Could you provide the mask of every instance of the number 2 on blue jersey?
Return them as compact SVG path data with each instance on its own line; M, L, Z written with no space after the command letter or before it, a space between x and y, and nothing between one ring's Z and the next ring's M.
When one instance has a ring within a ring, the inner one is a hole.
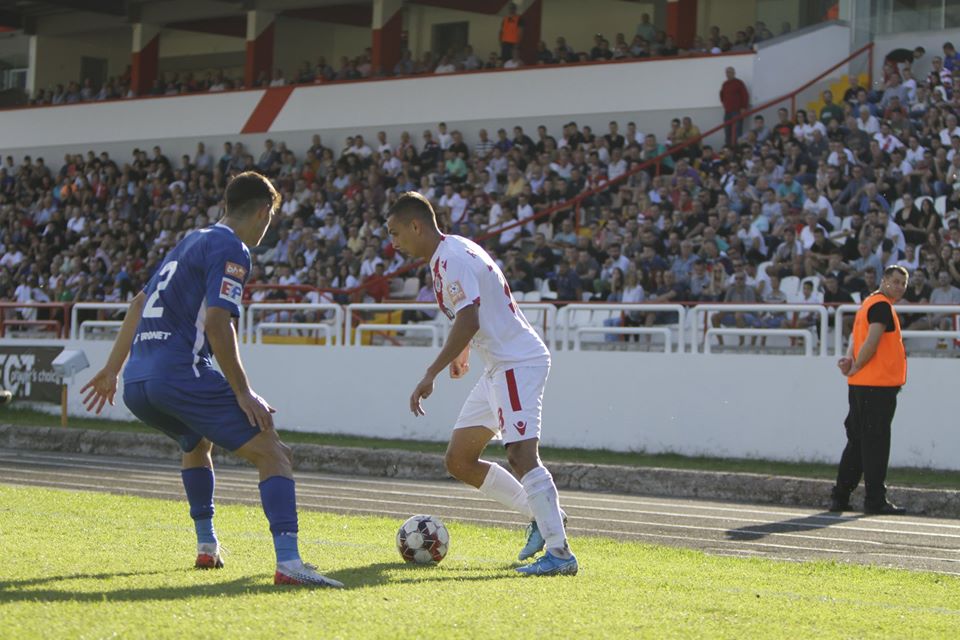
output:
M174 260L167 263L163 266L159 274L156 290L150 295L145 305L142 317L149 318L158 318L163 316L163 308L159 301L160 292L167 287L177 268L178 262Z

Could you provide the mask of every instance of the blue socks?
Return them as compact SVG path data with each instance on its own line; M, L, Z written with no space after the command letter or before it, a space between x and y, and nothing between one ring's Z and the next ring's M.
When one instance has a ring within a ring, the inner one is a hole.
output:
M198 543L218 543L214 532L212 519L214 514L213 496L215 483L213 470L205 467L197 467L181 470L182 480L190 507L190 514L195 524Z
M295 483L292 479L281 476L272 476L259 483L262 506L269 523L273 538L278 563L292 561L300 559L297 542L298 523L297 516L295 490Z

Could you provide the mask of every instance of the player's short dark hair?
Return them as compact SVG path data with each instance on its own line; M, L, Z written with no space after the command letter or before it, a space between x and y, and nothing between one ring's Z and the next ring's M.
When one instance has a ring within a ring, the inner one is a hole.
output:
M905 278L909 278L909 274L907 269L900 264L887 266L883 271L883 277L884 279L896 273L901 274Z
M432 222L436 225L436 214L429 200L419 193L415 191L408 191L399 196L398 200L391 206L388 216L392 216L404 223L408 223L417 218L423 222Z
M281 197L270 181L263 175L254 171L248 171L239 174L233 178L227 186L225 192L225 198L227 214L236 217L244 217L251 215L264 206L270 206L273 210L280 206Z

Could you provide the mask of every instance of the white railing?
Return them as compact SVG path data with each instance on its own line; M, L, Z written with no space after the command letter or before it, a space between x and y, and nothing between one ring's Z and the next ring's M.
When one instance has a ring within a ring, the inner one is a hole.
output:
M86 339L86 334L89 329L100 328L115 328L119 329L123 323L122 321L83 321L77 331L77 339L82 340Z
M750 336L755 338L759 335L764 336L768 336L772 335L799 338L803 339L804 349L804 356L813 356L813 341L814 335L808 329L788 329L768 328L764 329L744 328L718 328L712 327L706 330L706 334L703 354L712 354L712 344L710 338L713 336L738 336L743 337Z
M344 344L340 330L343 325L344 317L344 310L340 305L333 303L258 303L247 304L245 312L241 314L240 334L246 336L246 343L252 343L255 337L259 337L263 332L254 332L254 328L257 324L256 317L257 312L270 311L279 311L292 313L296 311L334 312L334 317L331 323L294 323L286 321L278 321L294 325L287 328L303 328L312 327L316 324L328 324L333 328L328 334L328 343L332 342L337 345Z
M901 303L894 306L900 316L927 313L960 316L960 305L943 305L921 304ZM834 351L837 356L844 354L842 329L843 315L848 312L856 313L862 305L852 304L844 304L836 307L835 324L837 329L834 341ZM934 330L901 330L902 338L937 338L960 339L960 330Z
M256 342L260 345L263 341L263 332L266 330L282 330L299 331L318 332L322 333L325 340L324 344L328 346L332 345L331 335L333 329L332 325L325 323L273 322L259 322L256 327L255 334Z
M354 337L350 343L353 347L362 345L362 333L367 332L377 332L396 331L429 333L431 340L431 347L438 347L440 344L440 334L439 325L432 323L417 324L413 323L403 324L389 324L361 323L354 327Z
M574 330L574 336L573 349L580 349L580 344L575 329L579 327L590 327L590 329L579 333L639 334L662 333L659 331L653 332L642 330L646 327L610 327L595 324L593 314L607 312L607 317L614 317L608 312L674 312L678 314L678 321L669 324L676 327L677 333L678 351L683 351L684 339L684 331L686 311L682 305L676 304L642 303L575 303L564 306L558 314L559 327L562 333L562 342L559 346L563 349L571 348L570 331ZM589 314L587 323L581 324L578 320ZM629 330L627 331L612 331L617 328ZM665 347L666 352L671 350ZM670 332L670 327L665 328Z
M672 335L670 328L666 327L635 327L579 326L574 329L573 350L578 351L581 349L581 335L597 333L619 335L661 335L663 338L664 352L669 354L672 350L672 345L671 341ZM678 348L683 349L683 343L678 341Z
M828 313L826 307L821 305L805 304L734 304L710 303L696 305L690 312L694 328L691 339L691 352L696 353L700 352L700 342L697 336L700 332L701 322L709 324L713 315L717 313L735 313L740 312L753 313L759 316L768 313L795 312L811 313L819 315L820 337L820 356L828 355L827 339L828 331ZM777 335L773 329L761 328L739 328L745 333L737 335L763 336L768 335ZM707 331L703 331L706 339Z
M406 329L416 326L432 326L437 330L441 341L445 339L448 323L439 317L440 312L436 304L427 302L399 303L389 302L385 303L355 303L347 305L344 314L345 318L344 331L345 340L343 344L350 345L358 343L353 339L354 323L354 317L355 312L371 311L385 313L396 311L434 311L439 315L434 321L419 323L410 323L402 326ZM381 328L389 325L382 324ZM365 323L375 325L375 323Z
M730 327L713 327L710 321L713 315L743 312L761 316L767 314L813 314L818 316L820 356L828 356L830 315L834 314L833 352L838 355L844 352L843 324L845 316L860 309L859 304L845 304L834 307L810 304L735 304L713 303L700 304L688 309L678 304L634 303L574 303L559 308L548 302L517 302L531 324L549 346L555 349L582 349L584 335L663 335L665 352L685 352L689 335L690 352L710 351L707 345L711 336L802 337L806 351L816 337L800 328L792 328ZM238 320L238 337L248 343L261 342L265 329L299 330L321 333L327 345L349 346L362 342L354 336L354 331L395 331L428 333L433 345L442 344L449 330L449 323L439 314L433 321L402 324L383 324L367 323L355 327L354 314L359 312L428 311L439 313L435 304L428 302L360 303L343 306L333 303L254 303L247 305ZM69 338L76 340L90 339L90 329L119 327L123 322L114 320L78 320L82 310L119 311L128 309L128 303L82 302L72 305ZM628 327L602 325L603 320L630 313L674 312L679 320L668 325ZM257 321L258 314L271 311L292 314L298 311L325 314L332 312L332 319L319 322ZM960 318L960 305L901 304L895 306L901 315L926 314L941 314ZM955 322L956 330L902 330L904 339L919 338L960 340L960 323Z
M74 340L82 338L78 324L79 310L125 310L129 307L128 303L85 302L74 303L71 311L70 332L69 338Z
M557 318L558 314L556 306L550 303L526 302L518 302L517 304L535 330L537 330L541 337L550 348L556 343Z

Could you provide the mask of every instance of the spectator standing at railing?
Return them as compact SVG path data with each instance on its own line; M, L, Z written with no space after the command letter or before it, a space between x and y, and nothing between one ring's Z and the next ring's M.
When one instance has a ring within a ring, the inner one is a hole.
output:
M893 306L902 296L907 286L908 274L902 266L892 266L885 269L880 287L864 300L854 320L853 335L847 354L838 361L838 367L848 381L849 410L845 423L847 442L839 463L836 483L831 492L830 512L851 511L850 495L863 478L866 491L863 510L868 514L901 515L907 511L887 501L885 482L889 457L891 425L896 408L896 398L906 379L906 359L898 316Z
M743 81L736 77L736 73L734 67L727 67L725 73L727 77L720 90L720 98L724 111L724 123L748 110L750 102L749 93ZM743 121L740 119L725 128L726 145L732 146L741 136L743 131Z
M511 1L508 6L507 15L502 19L499 34L499 41L501 45L501 52L500 59L502 63L512 58L522 39L523 29L523 21L521 17L517 12L517 5Z

